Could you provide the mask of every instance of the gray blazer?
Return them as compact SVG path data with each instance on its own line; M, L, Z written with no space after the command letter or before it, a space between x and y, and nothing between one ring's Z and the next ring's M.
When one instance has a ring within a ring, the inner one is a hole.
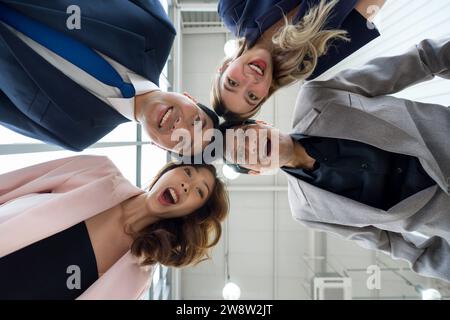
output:
M395 258L409 261L413 270L422 275L450 281L450 109L440 105L421 103L388 96L410 86L437 76L450 79L450 39L436 41L425 40L403 55L374 59L360 69L343 71L330 80L309 82L303 86L298 96L294 113L293 132L314 136L348 139L365 143L387 151L410 155L418 158L426 172L436 181L437 185L428 188L404 200L387 211L380 210L318 188L289 175L289 200L293 217L298 221L309 227L334 233L355 241L365 248L380 250Z

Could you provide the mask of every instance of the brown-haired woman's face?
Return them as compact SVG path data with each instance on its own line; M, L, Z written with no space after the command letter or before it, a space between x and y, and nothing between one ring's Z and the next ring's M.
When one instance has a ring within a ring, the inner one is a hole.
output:
M203 167L191 166L181 166L167 172L161 176L148 193L148 205L151 211L161 218L171 218L184 216L189 214L202 207L206 202L213 191L215 186L215 178L209 170Z
M246 51L240 56L229 63L221 76L220 85L220 94L223 102L227 109L233 113L245 115L255 109L258 105L268 94L272 81L273 67L272 58L270 52L265 49L257 48L253 48Z

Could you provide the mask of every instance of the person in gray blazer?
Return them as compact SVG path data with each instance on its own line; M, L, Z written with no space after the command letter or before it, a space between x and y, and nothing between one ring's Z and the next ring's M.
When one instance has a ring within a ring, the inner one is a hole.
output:
M291 134L284 134L262 122L252 121L224 123L221 128L225 133L225 159L240 173L259 174L268 169L278 167L288 174L289 200L294 219L311 228L334 233L356 242L365 248L379 250L394 258L408 261L413 271L424 276L450 281L450 109L440 105L417 102L389 96L410 86L435 77L450 78L450 39L436 40L425 40L402 55L374 59L360 69L343 71L331 79L306 83L299 92L294 113L293 130ZM245 137L241 141L238 132Z

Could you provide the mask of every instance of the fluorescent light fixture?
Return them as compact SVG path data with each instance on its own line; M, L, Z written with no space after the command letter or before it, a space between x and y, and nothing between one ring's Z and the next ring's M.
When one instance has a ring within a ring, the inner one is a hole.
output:
M422 300L441 300L442 298L442 297L439 291L435 289L426 289L421 292L422 298Z
M239 173L235 171L229 166L225 164L224 164L222 168L222 171L225 177L230 180L234 180L238 178L240 175Z
M437 290L432 288L428 289L424 289L421 285L417 285L413 287L417 290L415 291L421 294L422 300L441 300L442 298L441 293Z
M231 39L227 41L224 46L224 50L226 57L232 57L235 53L238 48L238 45L236 40L235 39Z
M224 287L222 293L224 299L227 300L238 300L240 297L241 291L239 287L239 286L232 282L228 282Z

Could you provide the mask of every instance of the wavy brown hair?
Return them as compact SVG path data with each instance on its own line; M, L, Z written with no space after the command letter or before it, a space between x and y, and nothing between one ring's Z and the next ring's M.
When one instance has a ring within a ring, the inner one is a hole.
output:
M181 217L164 219L150 225L133 235L134 240L131 247L131 253L136 256L142 259L141 265L149 265L157 263L173 267L181 267L196 264L209 258L209 250L218 243L222 232L221 222L227 217L229 206L229 201L227 192L223 183L217 176L216 170L214 166L206 164L199 165L188 165L207 169L215 178L215 185L204 205L191 214ZM187 166L182 164L170 163L160 170L148 188L149 191L154 185L165 173L176 168Z
M236 54L232 57L228 57L223 60L219 69L214 78L211 93L211 104L218 115L223 117L227 120L242 120L250 118L257 114L264 102L275 92L279 89L295 82L307 79L313 72L317 65L319 56L325 55L331 42L338 39L348 41L345 30L326 30L325 27L326 22L338 0L328 1L322 0L318 5L312 8L297 24L293 24L284 16L284 26L277 30L272 39L273 78L272 83L267 96L252 110L245 114L237 114L229 111L223 101L220 94L221 78L229 63L240 56L249 49L245 37L238 40L239 46Z

